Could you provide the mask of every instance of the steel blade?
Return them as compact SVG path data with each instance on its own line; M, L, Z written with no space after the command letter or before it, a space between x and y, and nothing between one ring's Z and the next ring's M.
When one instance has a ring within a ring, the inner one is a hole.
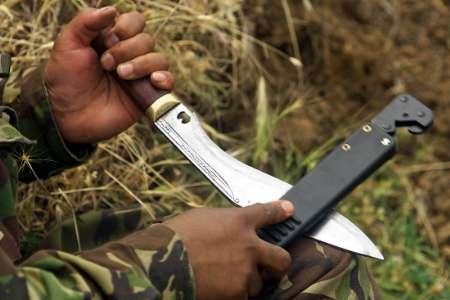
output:
M184 156L217 188L235 205L243 207L257 203L264 203L280 199L292 186L287 183L247 165L241 162L222 150L207 136L195 114L181 103L155 121L155 125ZM337 212L333 212L309 234L311 238L355 253L379 259L384 258L378 249L368 237L354 224Z

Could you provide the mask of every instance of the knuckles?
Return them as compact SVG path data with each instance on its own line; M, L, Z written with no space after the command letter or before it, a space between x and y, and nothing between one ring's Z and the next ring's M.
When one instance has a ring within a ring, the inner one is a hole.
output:
M82 9L76 13L72 20L73 21L80 20L78 19L83 18L91 15L96 9L91 7L87 7Z
M237 211L233 214L230 219L233 225L234 226L235 226L237 230L242 230L240 231L247 230L251 225L251 220L248 216Z
M119 62L123 62L126 60L130 60L140 55L144 55L150 53L153 49L154 45L154 41L152 37L148 34L144 33L140 33L134 37L138 39L134 42L129 44L129 40L125 40L121 41L107 51ZM164 60L163 63L165 64L167 60L162 54L160 59ZM131 53L136 52L137 47L143 50L138 50L142 53L135 53L134 55ZM130 57L130 53L133 57Z
M246 254L248 258L252 259L252 261L256 261L256 257L257 257L259 252L260 246L259 242L256 236L252 234L247 234L247 236L243 242L241 243L242 245L243 250L242 251Z
M137 31L141 33L145 26L145 19L143 15L137 12L129 12L131 13L126 13L120 16L119 17L114 27L114 32L122 39L124 39L130 35L130 28L134 28L134 27L138 29ZM130 23L131 24L135 25L130 27Z
M292 261L290 254L286 251L281 251L280 249L280 255L278 260L278 264L275 265L279 268L278 271L280 273L286 273L291 265Z
M135 20L133 21L137 23L135 24L139 24L142 28L145 26L145 17L140 13L136 11L131 11L133 12L125 13L122 15L124 16L130 19L131 20Z
M239 210L236 217L238 219L237 222L240 225L244 228L249 229L253 228L254 221L251 215L247 214L244 210L236 209ZM255 204L258 205L260 204Z
M143 43L142 44L147 46L149 50L153 49L155 42L154 38L149 34L147 33L139 33L137 36L139 40L139 43Z
M205 256L214 258L214 260L207 261L208 271L201 275L202 279L211 281L209 287L224 283L226 279L226 290L214 291L222 296L218 299L234 299L238 300L247 299L251 288L254 283L255 273L258 269L260 254L261 241L256 234L252 219L239 208L233 209L220 209L200 208L188 211L166 222L179 232L182 238L188 224L197 230L202 230L194 235L189 234L188 238L202 239L198 244L186 243L191 256L194 270L198 274L204 272ZM286 270L290 264L290 257L288 253L281 249L279 250L284 252L279 257L280 272ZM204 289L202 299L214 299L205 297L213 291ZM224 262L217 263L216 259L217 255L224 258ZM208 243L208 253L214 253L214 255L205 254L205 243ZM207 235L209 242L204 242ZM202 257L202 259L195 259L195 257ZM273 258L278 260L278 255Z
M285 251L284 258L283 267L284 265L284 271L287 271L291 265L292 263L292 258L289 252Z

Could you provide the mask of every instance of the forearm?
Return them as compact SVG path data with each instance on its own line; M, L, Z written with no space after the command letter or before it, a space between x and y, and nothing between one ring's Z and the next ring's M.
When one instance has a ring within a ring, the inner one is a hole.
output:
M137 232L120 240L108 243L96 249L75 254L58 251L41 251L31 257L12 273L8 274L0 274L0 290L11 294L5 294L5 298L22 299L34 295L36 299L101 299L105 298L124 299L171 299L194 300L195 296L193 275L183 243L170 229L159 224Z

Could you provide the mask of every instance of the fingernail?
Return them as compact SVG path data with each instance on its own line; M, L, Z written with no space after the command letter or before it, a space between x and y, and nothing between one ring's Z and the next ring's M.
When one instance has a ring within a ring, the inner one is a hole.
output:
M291 215L294 211L295 208L294 207L293 203L289 201L282 201L281 206L286 213L286 214Z
M103 7L97 10L97 13L102 14L108 14L116 11L116 8L113 6L106 6L104 7Z
M106 70L110 71L114 69L115 65L115 60L113 56L108 52L106 52L102 55L101 60L102 65Z
M134 66L130 63L123 63L125 64L120 64L117 69L118 74L122 77L125 78L129 78L133 73Z
M105 40L105 45L107 48L111 48L120 42L120 40L118 36L114 33L110 33Z
M151 74L151 79L156 82L163 82L167 80L167 76L163 73L159 72L155 72Z

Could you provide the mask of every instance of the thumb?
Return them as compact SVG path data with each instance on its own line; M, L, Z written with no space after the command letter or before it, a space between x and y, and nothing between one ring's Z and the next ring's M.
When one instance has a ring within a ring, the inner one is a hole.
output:
M283 200L262 204L257 204L240 209L245 215L250 224L254 225L255 229L265 226L279 223L285 220L291 216L294 212L294 207L292 202Z
M116 8L112 6L108 6L98 9L89 8L82 11L73 18L69 24L67 24L61 33L55 45L55 48L62 51L73 50L89 46L92 42L101 32L103 30L114 24L115 18L117 14Z

